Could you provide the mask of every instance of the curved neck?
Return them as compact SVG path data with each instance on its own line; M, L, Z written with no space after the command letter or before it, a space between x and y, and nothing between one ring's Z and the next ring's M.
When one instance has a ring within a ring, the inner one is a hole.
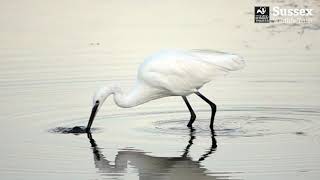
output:
M120 107L125 107L123 108L132 107L136 105L134 103L130 101L129 96L127 94L123 93L122 89L118 86L117 85L113 85L112 88L112 94L114 95L113 99L114 97L114 102Z
M141 83L136 83L136 84L132 90L127 93L123 93L122 89L117 85L114 85L110 86L111 93L109 93L114 95L114 102L120 107L124 108L128 108L136 106L144 103L154 99L159 98L159 96L157 96L157 92L156 94L153 89L148 86L144 85Z
M163 92L162 94L160 89L153 88L147 85L142 82L137 81L133 89L127 93L123 93L122 89L118 86L119 85L114 84L110 86L101 88L96 94L95 96L99 96L93 99L100 99L102 103L106 100L108 96L113 95L114 97L114 101L119 107L128 108L136 106L155 99L161 98L166 96Z

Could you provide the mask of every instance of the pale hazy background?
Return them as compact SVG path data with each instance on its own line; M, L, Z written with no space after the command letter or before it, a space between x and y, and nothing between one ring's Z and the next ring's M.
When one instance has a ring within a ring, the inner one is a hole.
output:
M1 137L0 158L0 179L138 179L151 174L152 179L168 179L178 170L182 173L195 172L193 178L202 179L320 179L320 141L319 126L320 109L319 105L320 75L320 4L318 0L274 0L266 1L236 0L219 1L207 0L193 1L163 0L159 1L143 0L55 0L0 0L0 133ZM98 160L92 158L92 150L86 135L56 134L49 131L56 127L70 127L86 124L90 112L92 95L95 89L116 80L128 90L134 82L136 70L145 57L158 50L168 48L191 49L211 49L236 53L244 57L247 63L246 68L205 86L201 91L218 105L218 109L215 128L218 147L216 151L201 163L196 163L197 158L207 151L211 143L208 127L209 107L196 96L190 96L191 103L198 114L199 119L195 122L196 138L191 150L191 157L195 160L183 169L168 165L166 157L179 157L189 140L189 132L185 125L189 118L189 113L180 97L173 97L162 99L131 109L117 108L110 97L99 113L94 124L99 130L93 134L102 154L113 164L116 155L125 147L129 150L140 164L131 163L126 170L121 171L115 170ZM294 8L311 8L315 11L311 24L254 24L253 8L259 5L264 5ZM165 173L148 169L151 161L155 169L164 169ZM137 149L152 157L134 155ZM176 179L187 178L179 175Z

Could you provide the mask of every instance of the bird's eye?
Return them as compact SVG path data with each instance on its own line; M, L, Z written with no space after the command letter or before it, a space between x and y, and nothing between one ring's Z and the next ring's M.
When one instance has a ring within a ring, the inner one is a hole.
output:
M97 100L96 103L97 105L99 102L99 100Z

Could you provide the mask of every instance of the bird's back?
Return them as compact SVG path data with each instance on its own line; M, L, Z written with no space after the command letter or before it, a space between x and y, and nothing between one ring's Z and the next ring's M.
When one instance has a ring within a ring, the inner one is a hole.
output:
M178 50L164 50L166 51L161 51L148 57L140 67L138 73L138 81L142 82L153 88L158 89L163 93L168 93L168 95L186 95L195 92L205 84L215 78L226 74L230 71L241 69L244 65L243 59L236 55L208 50L192 50L188 51Z

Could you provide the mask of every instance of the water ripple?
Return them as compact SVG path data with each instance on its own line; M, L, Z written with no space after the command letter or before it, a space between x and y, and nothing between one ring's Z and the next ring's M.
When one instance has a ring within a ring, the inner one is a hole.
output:
M319 109L311 108L307 109L291 108L286 107L281 108L259 107L244 107L242 108L230 108L219 111L216 116L214 128L217 136L238 137L250 137L285 134L304 135L310 135L318 132L318 127L316 120L319 117L320 113ZM187 120L183 119L173 119L169 120L156 121L153 129L145 129L146 131L154 133L160 133L180 135L186 134L187 130L186 126ZM196 127L198 135L210 135L209 124L209 119L197 119L194 124L195 129Z

